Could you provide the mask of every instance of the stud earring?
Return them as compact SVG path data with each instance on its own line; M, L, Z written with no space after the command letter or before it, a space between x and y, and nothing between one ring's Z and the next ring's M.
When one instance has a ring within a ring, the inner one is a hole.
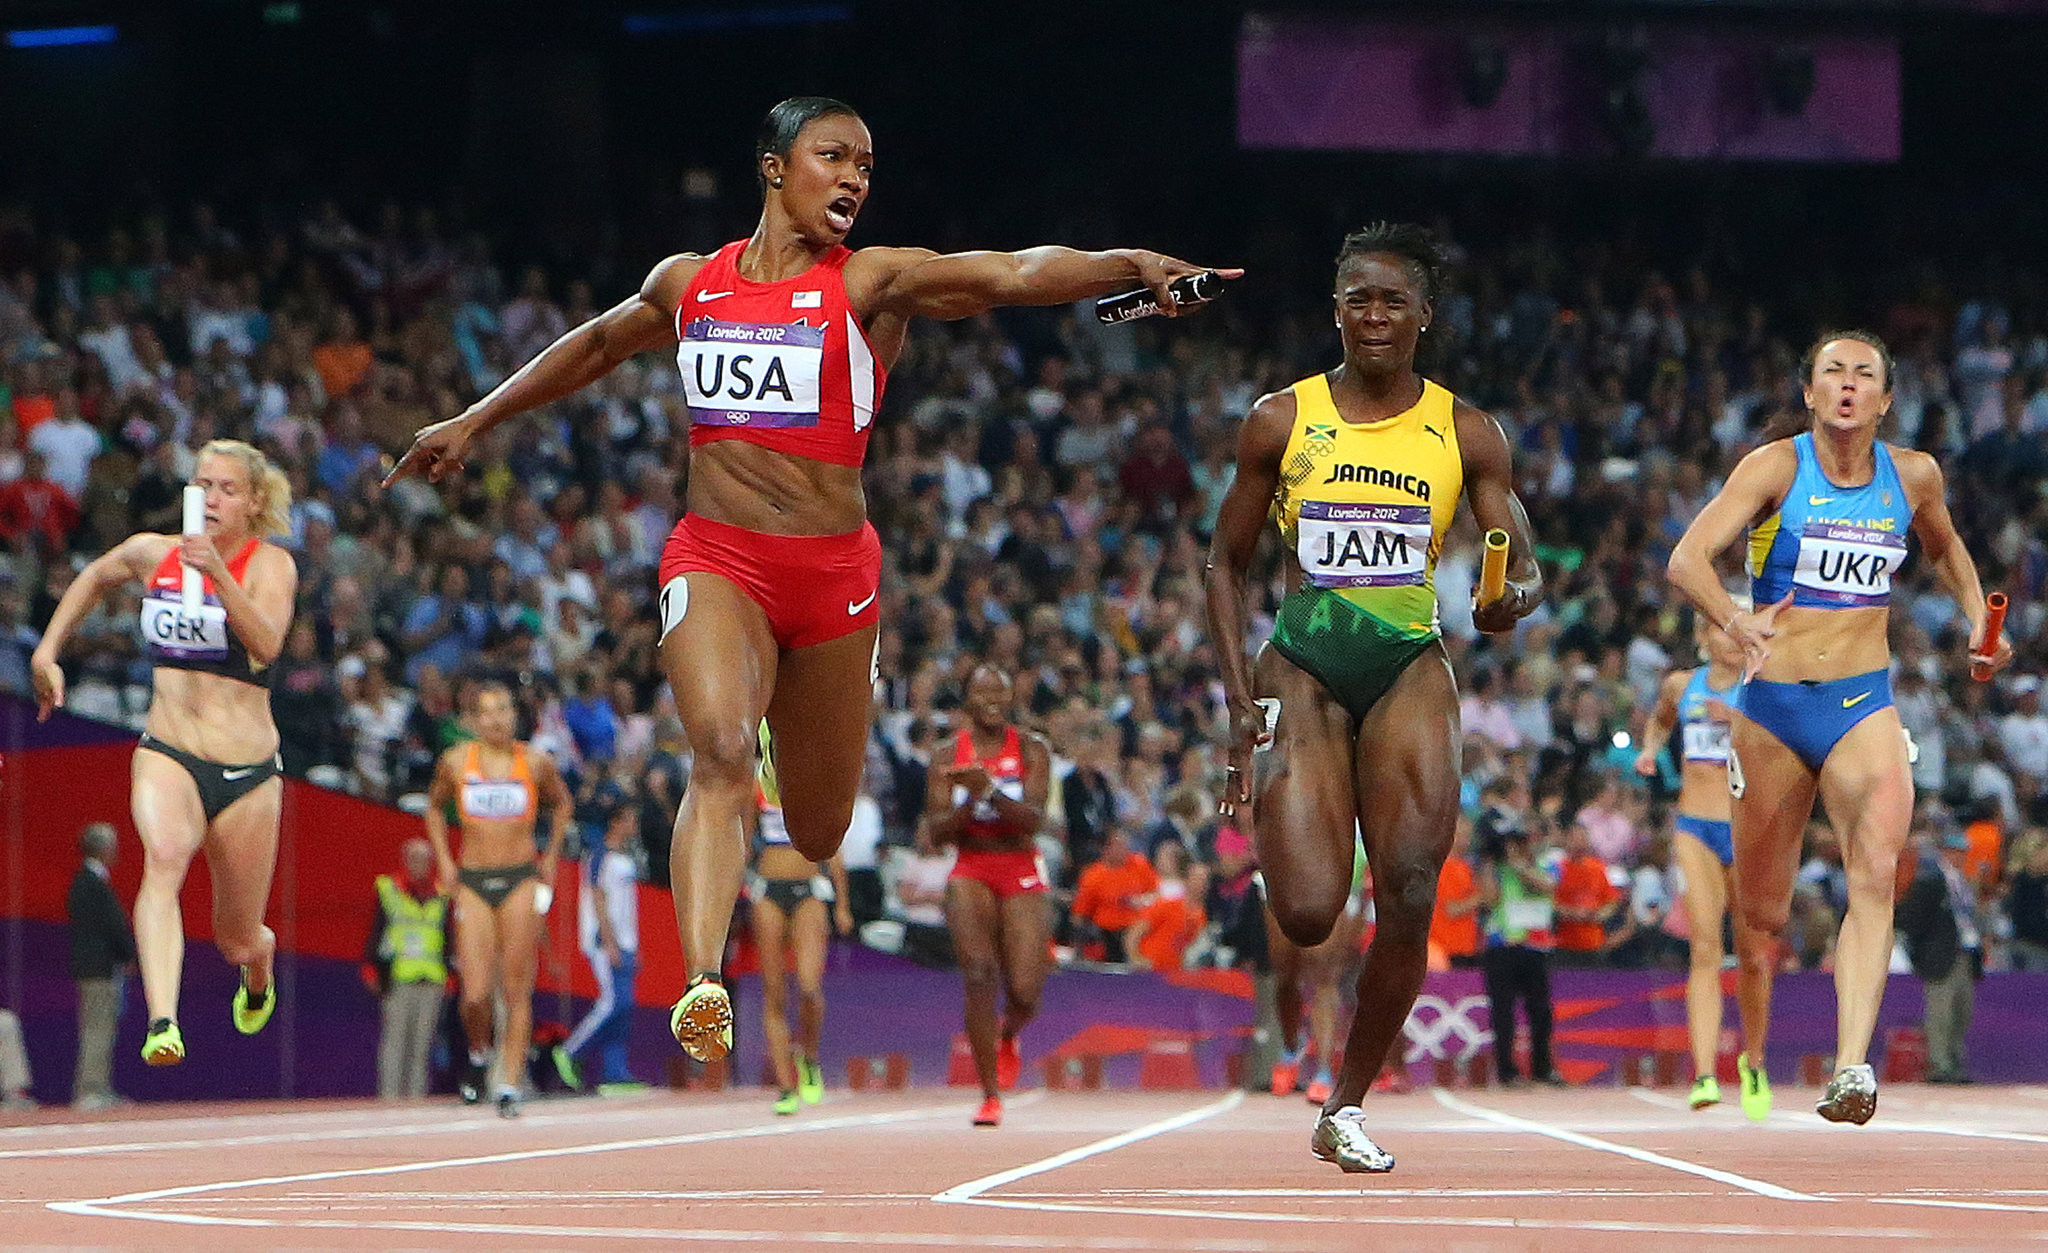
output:
M771 187L780 188L783 186L783 180L780 176L771 179Z

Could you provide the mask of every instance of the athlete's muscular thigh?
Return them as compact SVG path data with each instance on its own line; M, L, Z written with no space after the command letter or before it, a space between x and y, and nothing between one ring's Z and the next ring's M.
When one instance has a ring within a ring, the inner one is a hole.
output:
M1731 805L1731 826L1735 858L1735 907L1740 921L1773 935L1782 930L1788 919L1805 826L1811 815L1816 780L1797 755L1767 730L1737 712L1731 724L1731 744L1742 773L1744 792Z
M842 637L783 654L767 716L774 737L777 773L791 843L808 858L823 861L836 852L847 831L863 773L870 725L877 626L871 625Z
M1319 682L1268 647L1255 664L1254 684L1259 696L1280 698L1281 712L1272 750L1254 759L1262 778L1253 817L1253 832L1273 916L1282 933L1296 945L1309 948L1324 940L1348 898L1353 866L1354 813L1351 718Z
M777 678L776 648L763 610L733 583L714 573L693 571L681 576L688 588L681 620L672 624L661 644L661 661L672 687L685 733L699 763L749 772L757 744L757 727ZM663 590L671 605L676 592Z
M1415 658L1368 714L1360 728L1355 749L1356 811L1373 876L1378 927L1389 934L1426 935L1434 906L1438 876L1453 840L1459 795L1462 739L1457 693L1446 656L1438 646Z

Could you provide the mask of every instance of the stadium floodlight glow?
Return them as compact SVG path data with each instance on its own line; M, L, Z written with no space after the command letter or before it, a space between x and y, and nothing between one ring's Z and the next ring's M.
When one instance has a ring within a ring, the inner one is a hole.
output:
M118 28L112 25L97 25L9 30L6 36L7 45L12 48L38 48L112 43L118 39Z

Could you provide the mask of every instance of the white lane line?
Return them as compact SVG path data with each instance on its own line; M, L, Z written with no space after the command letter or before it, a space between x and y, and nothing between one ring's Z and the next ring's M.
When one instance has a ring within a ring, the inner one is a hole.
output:
M1775 1199L1802 1201L1821 1201L1830 1199L1799 1192L1756 1179L1575 1132L1548 1124L1507 1114L1465 1102L1440 1089L1431 1089L1435 1099L1445 1107L1478 1119L1544 1136L1583 1147L1611 1153L1646 1163L1710 1179Z
M2022 1142L2048 1144L2048 1134L1985 1129L1928 1123L1902 1122L1885 1119L1880 1124L1881 1130L1908 1133L1932 1134ZM1629 1094L1651 1105L1690 1108L1684 1100L1630 1087ZM1813 1124L1796 1129L1825 1131L1830 1134L1842 1134L1833 1124Z
M1236 1108L1244 1099L1243 1091L1233 1091L1222 1099L1183 1113L1025 1165L982 1177L945 1190L931 1198L936 1203L975 1203L981 1194L1009 1183L1060 1168L1081 1160L1184 1127Z
M1453 1188L1372 1188L1370 1195L1375 1199L1461 1199L1583 1198L1620 1199L1724 1197L1720 1191L1560 1188L1501 1189ZM1359 1194L1322 1188L1278 1188L1207 1188L1105 1189L1090 1193L1008 1193L1009 1197L1050 1200L1077 1200L1101 1198L1212 1198L1227 1199L1294 1198L1334 1200L1353 1200Z
M288 1184L411 1173L432 1170L594 1154L879 1125L959 1112L958 1103L899 1111L757 1125L723 1130L572 1145L466 1157L227 1181L144 1191L82 1201L49 1203L47 1207L58 1212L101 1217L143 1218L197 1225L270 1226L297 1224L211 1215L176 1214L112 1208L170 1198Z
M287 1222L252 1219L223 1219L222 1225L369 1231L415 1232L436 1235L464 1234L554 1239L627 1240L706 1243L718 1246L818 1244L861 1248L900 1247L1046 1249L1051 1246L1043 1233L1009 1234L966 1234L950 1232L884 1232L816 1230L778 1231L470 1223L393 1220L389 1221L307 1220ZM1061 1238L1058 1247L1107 1253L1326 1253L1328 1245L1277 1244L1230 1239L1161 1239L1153 1236L1111 1237ZM123 1216L179 1221L179 1216L131 1210ZM1923 1239L1934 1233L1917 1232L1912 1234Z
M1871 1203L1904 1206L2023 1213L2048 1213L2048 1206L2038 1205L2028 1205L1928 1198L1888 1197L1870 1197Z
M459 1133L504 1126L498 1117L456 1118L444 1121L403 1123L360 1123L303 1131L153 1140L132 1140L110 1143L53 1145L48 1147L0 1149L0 1159L104 1155L182 1149L227 1148L262 1144L336 1141L392 1135L439 1134ZM521 1119L522 1127L575 1126L671 1117L675 1106L642 1106L555 1114L528 1114ZM690 1111L697 1114L756 1109L754 1102L725 1102L712 1105L690 1105ZM120 1126L132 1137L139 1129L161 1125L186 1125L190 1120L98 1125L102 1130ZM302 1117L292 1113L277 1113L254 1119L229 1119L269 1123Z

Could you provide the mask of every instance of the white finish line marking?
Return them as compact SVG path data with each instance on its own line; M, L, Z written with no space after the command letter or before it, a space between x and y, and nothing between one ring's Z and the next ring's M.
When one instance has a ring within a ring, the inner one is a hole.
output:
M1575 1132L1548 1124L1522 1118L1465 1102L1440 1089L1432 1089L1433 1097L1445 1107L1477 1119L1559 1140L1583 1147L1611 1153L1646 1163L1710 1179L1775 1199L1798 1201L1822 1201L1831 1199L1799 1192L1756 1179Z
M1053 1170L1075 1162L1190 1125L1233 1109L1242 1103L1244 1095L1241 1091L1234 1091L1222 1099L1186 1112L1022 1166L967 1182L935 1195L932 1200L939 1203L977 1203L982 1193L1015 1181ZM979 1203L1000 1204L1005 1202L989 1201Z
M412 1173L431 1170L575 1156L887 1124L958 1112L956 1106L946 1105L885 1113L843 1116L796 1123L763 1124L724 1130L583 1144L464 1157L182 1186L73 1202L50 1202L47 1209L75 1215L140 1219L195 1225L263 1226L318 1225L322 1224L112 1208L166 1199L276 1185ZM401 1230L472 1230L468 1226L361 1224Z

